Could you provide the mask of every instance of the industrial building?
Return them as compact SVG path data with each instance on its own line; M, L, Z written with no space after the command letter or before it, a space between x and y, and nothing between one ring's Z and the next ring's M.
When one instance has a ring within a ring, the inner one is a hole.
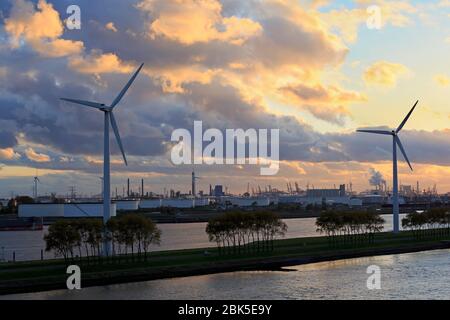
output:
M305 197L304 196L292 195L280 195L278 199L279 203L284 204L300 204L303 202L304 202Z
M142 199L138 201L138 208L143 209L151 209L158 208L162 206L161 201L162 203L162 199Z
M226 197L221 197L218 199L218 203L225 205L229 205L239 207L250 207L252 206L257 207L261 207L268 206L271 204L278 204L278 198L264 197L238 197L224 196Z
M213 190L211 195L215 197L221 197L225 195L225 193L223 191L223 186L221 185L216 185Z
M46 217L75 218L98 217L103 217L103 203L45 203L43 204L37 203L35 204L23 204L19 205L18 212L18 217ZM111 216L116 216L116 204L113 203L110 210Z
M163 207L182 208L191 208L195 207L206 206L210 203L209 199L205 198L190 199L186 198L163 198L159 199L145 199L139 200L138 208L143 209L151 209Z
M363 205L367 206L380 205L384 204L386 201L386 197L381 195L375 194L369 194L361 197L361 198Z
M126 199L122 199L124 200L119 200L113 201L115 202L117 211L132 211L137 210L139 209L139 205L141 201L142 200Z
M361 206L362 206L362 200L358 198L352 198L348 196L339 196L335 197L329 196L327 197L304 197L302 200L302 205L310 205L308 204L317 205L323 204L330 205L346 205L350 207Z
M306 197L309 198L332 198L345 197L346 195L346 189L345 184L341 184L343 185L340 185L339 189L308 189L306 192Z

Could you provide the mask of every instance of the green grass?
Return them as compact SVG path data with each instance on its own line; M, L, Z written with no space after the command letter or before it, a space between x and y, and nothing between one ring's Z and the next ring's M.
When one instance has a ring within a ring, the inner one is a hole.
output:
M93 279L110 279L110 283L114 283L114 277L149 275L151 279L172 276L192 274L213 273L218 268L252 268L263 263L284 261L290 259L314 258L321 257L325 259L347 254L358 255L378 254L377 251L387 249L408 251L410 247L413 252L419 246L431 246L439 244L448 239L428 239L416 240L411 232L401 232L400 234L384 233L377 234L373 244L361 244L357 246L346 245L348 246L330 247L327 237L317 237L275 240L273 251L260 253L243 251L238 255L219 255L218 250L214 248L179 250L155 252L149 253L147 261L133 261L130 255L120 257L120 262L116 261L112 263L104 261L100 263L91 261L89 265L86 259L78 260L68 263L80 265L82 272L82 280ZM67 276L66 271L67 262L61 259L0 264L0 293L14 292L16 286L25 290L39 290L42 284L53 284L57 287L64 287ZM209 251L209 255L204 255L205 251Z

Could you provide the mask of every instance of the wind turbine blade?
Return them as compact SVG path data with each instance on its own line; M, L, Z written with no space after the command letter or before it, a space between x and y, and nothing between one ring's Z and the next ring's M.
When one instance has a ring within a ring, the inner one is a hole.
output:
M391 131L381 130L357 130L357 132L368 133L376 134L387 135L392 135L392 132Z
M419 101L416 101L416 102L412 108L403 121L397 129L396 131L397 133L400 132L410 117L417 105Z
M142 68L144 64L143 62L131 78L119 94L115 99L111 105L111 108L113 108L118 104L125 94L135 79Z
M78 104L91 107L98 109L102 109L106 107L104 106L106 105L98 103L94 102L86 101L82 100L72 99L60 98L61 100L69 102L76 104Z
M411 170L412 172L413 170L413 169L410 162L408 158L401 142L398 136L395 136L396 142L403 155Z
M124 151L120 136L117 124L114 116L112 112L110 112L110 117L112 128L115 134L117 142L121 151L125 164L125 165L129 165L127 163L127 160Z

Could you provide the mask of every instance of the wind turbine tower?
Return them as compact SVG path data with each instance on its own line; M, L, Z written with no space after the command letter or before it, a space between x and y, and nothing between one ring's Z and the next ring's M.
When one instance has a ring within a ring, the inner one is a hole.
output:
M38 196L38 183L40 183L40 181L37 175L36 175L33 180L33 197L35 201L37 200Z
M381 130L357 130L357 132L369 133L373 134L386 135L392 136L393 144L393 195L392 199L393 209L393 229L394 233L398 233L400 224L399 223L399 206L398 183L398 179L397 156L397 147L399 148L409 166L412 172L413 169L405 151L398 135L408 120L415 109L419 101L417 101L397 129L391 131Z

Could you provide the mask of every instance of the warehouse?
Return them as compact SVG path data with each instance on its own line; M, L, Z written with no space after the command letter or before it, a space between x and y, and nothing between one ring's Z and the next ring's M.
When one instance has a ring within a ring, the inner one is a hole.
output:
M220 199L220 203L225 204L229 204L233 206L240 207L252 207L250 206L259 207L263 207L268 206L272 203L276 204L278 201L269 197L221 197Z
M103 203L66 203L62 204L56 203L48 203L42 204L36 203L38 204L23 204L19 205L18 212L18 217L28 217L69 218L101 217L103 217ZM116 216L116 204L111 204L111 216Z
M209 199L205 198L190 199L166 198L161 199L146 199L140 200L139 207L141 209L150 209L163 207L180 208L190 208L209 205Z

